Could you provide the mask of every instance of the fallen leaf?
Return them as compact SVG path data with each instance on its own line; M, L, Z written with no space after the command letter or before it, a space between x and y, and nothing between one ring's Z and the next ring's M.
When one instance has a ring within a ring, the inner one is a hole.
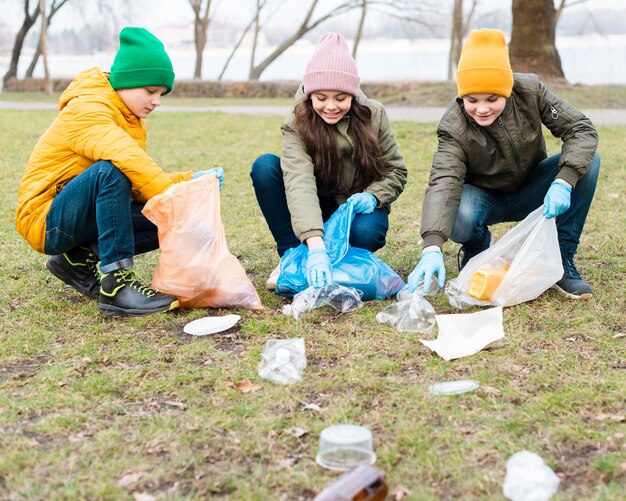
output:
M287 457L289 458L282 459L277 461L277 465L278 469L282 470L283 469L291 469L292 466L297 462L297 458L293 457Z
M302 406L301 410L304 410L312 412L318 412L318 413L322 411L322 409L318 404L312 403L307 403L303 401L300 401L300 402Z
M403 486L400 486L395 489L391 491L389 495L390 495L391 499L395 501L401 501L406 496L410 495L412 493L411 492L408 488Z
M252 383L248 380L247 379L235 384L236 389L243 393L246 393L255 392L261 389L262 387L261 385L257 385Z
M143 492L139 493L133 493L133 497L135 501L154 501L158 498L150 494Z
M123 488L128 486L138 481L144 476L144 472L137 472L131 473L125 475L117 481L117 486Z
M624 337L626 337L626 333L617 333L611 337L613 338L611 339L616 339Z
M575 342L577 341L577 338L574 336L566 338L565 339L566 341Z
M487 386L481 386L481 391L489 395L496 396L500 396L502 392L498 389L493 387Z
M184 410L186 409L186 405L182 402L176 401L164 401L163 403L166 405L173 407L180 408L178 409Z
M305 428L301 427L295 427L293 428L289 428L284 430L284 433L299 438L309 433L309 430Z
M600 421L604 421L608 420L616 422L622 422L626 420L626 416L624 415L612 414L600 413L594 417L594 419Z

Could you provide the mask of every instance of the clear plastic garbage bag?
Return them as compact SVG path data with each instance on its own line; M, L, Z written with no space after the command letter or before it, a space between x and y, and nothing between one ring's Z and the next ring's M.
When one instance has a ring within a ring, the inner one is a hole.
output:
M257 309L263 308L260 299L239 260L229 252L220 213L220 202L219 181L215 175L205 175L193 180L178 183L148 201L142 213L157 226L159 243L161 250L158 265L153 273L152 287L164 293L176 296L182 308L203 307L239 307Z
M550 467L544 463L543 459L535 453L524 450L514 454L507 460L507 470L503 487L503 493L506 498L515 501L547 501L557 492L560 480Z
M330 259L333 282L344 286L357 289L362 292L362 300L382 299L395 295L404 285L402 278L376 255L365 249L349 246L350 230L354 215L352 203L345 203L340 206L324 225L324 243ZM287 251L282 258L280 264L280 271L275 290L279 295L292 296L309 287L305 274L308 255L308 247L303 244Z
M397 295L397 302L387 306L376 315L376 320L380 323L386 323L395 326L398 331L403 332L407 332L430 333L436 324L435 311L433 307L423 296L423 286L419 285L415 292L411 293L407 287L403 288Z
M342 314L357 310L363 306L361 298L361 292L353 288L346 287L336 284L331 284L320 288L310 287L296 294L293 298L292 304L283 306L282 313L291 316L295 319L298 320L306 314L314 309L329 305Z
M543 205L531 213L521 222L504 235L496 244L471 259L456 278L449 281L445 288L445 293L451 305L457 308L464 309L476 305L510 306L534 299L562 278L563 272L555 218L547 219L543 216ZM489 273L495 270L501 272L500 282L488 299L477 299L469 294L471 281L476 277L475 273Z
M302 373L307 364L306 360L304 338L295 338L293 339L272 339L268 340L262 354L262 358L258 368L258 373L260 377L279 384L290 384L302 381Z

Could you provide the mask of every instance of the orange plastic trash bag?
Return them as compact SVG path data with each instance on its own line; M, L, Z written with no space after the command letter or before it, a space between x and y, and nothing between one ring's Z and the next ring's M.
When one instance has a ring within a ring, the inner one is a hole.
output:
M213 175L205 175L196 179L175 184L165 192L150 199L143 209L143 214L157 226L159 242L161 250L158 265L153 273L152 287L164 293L176 296L182 308L203 307L238 307L256 309L262 308L261 300L240 262L229 252L220 213L220 196L218 178Z

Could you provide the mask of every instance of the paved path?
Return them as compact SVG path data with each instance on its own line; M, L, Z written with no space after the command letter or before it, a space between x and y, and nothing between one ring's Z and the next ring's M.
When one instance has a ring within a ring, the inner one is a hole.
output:
M159 108L159 112L218 112L248 115L270 115L287 116L290 110L289 106L250 105L206 106L181 106L165 104ZM446 108L428 107L385 106L391 121L409 121L433 123L438 123ZM589 109L583 111L592 121L596 125L626 125L626 109ZM57 110L57 105L53 103L19 102L0 101L0 109L21 110Z

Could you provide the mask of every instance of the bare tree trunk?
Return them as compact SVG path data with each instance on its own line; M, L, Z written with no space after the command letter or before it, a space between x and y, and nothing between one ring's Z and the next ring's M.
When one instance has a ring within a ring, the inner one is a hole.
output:
M256 0L256 6L255 17L253 21L254 23L254 32L252 46L250 61L249 73L251 73L253 69L256 56L256 52L260 27L260 13L262 6L260 0Z
M40 8L42 21L41 24L41 30L40 34L39 45L40 51L43 57L44 75L44 88L47 95L52 95L52 89L49 72L47 55L46 44L46 32L47 18L45 12L46 5L45 4L46 0L40 0Z
M459 59L463 35L462 30L463 6L463 0L454 0L454 1L451 36L450 37L450 50L448 68L448 80L450 81L454 80L454 71Z
M218 80L222 80L223 77L232 59L237 51L241 45L246 35L254 23L255 19L253 18L249 23L242 33L233 49L229 55L217 79Z
M40 46L38 45L36 49L30 64L27 69L25 74L25 78L32 78L35 69L41 54ZM46 28L49 28L52 18L55 14L63 5L70 0L61 0L57 5L56 1L53 1L50 10L50 12L47 16Z
M356 59L357 50L361 39L367 12L367 8L368 0L362 0L361 9L361 14L354 39L354 43L352 53L353 58Z
M29 13L29 0L24 0L24 19L20 28L16 36L12 52L12 55L8 70L3 77L3 86L6 86L9 79L17 76L17 69L20 56L26 36L38 17L40 10L40 6L38 1L32 14Z
M207 40L207 30L211 19L209 16L211 4L212 0L207 0L203 6L203 0L189 0L191 6L194 12L194 38L196 53L196 59L194 73L194 79L201 79L203 58L203 53Z
M361 0L348 0L339 4L333 9L314 21L311 21L313 14L318 3L318 0L312 0L304 20L294 33L281 44L269 55L262 61L251 69L249 76L249 80L258 80L265 69L306 33L310 31L322 23L335 15L348 11L360 5Z
M555 10L553 0L512 0L512 32L509 50L511 65L514 71L537 73L543 80L552 81L565 81L560 58L555 43Z

